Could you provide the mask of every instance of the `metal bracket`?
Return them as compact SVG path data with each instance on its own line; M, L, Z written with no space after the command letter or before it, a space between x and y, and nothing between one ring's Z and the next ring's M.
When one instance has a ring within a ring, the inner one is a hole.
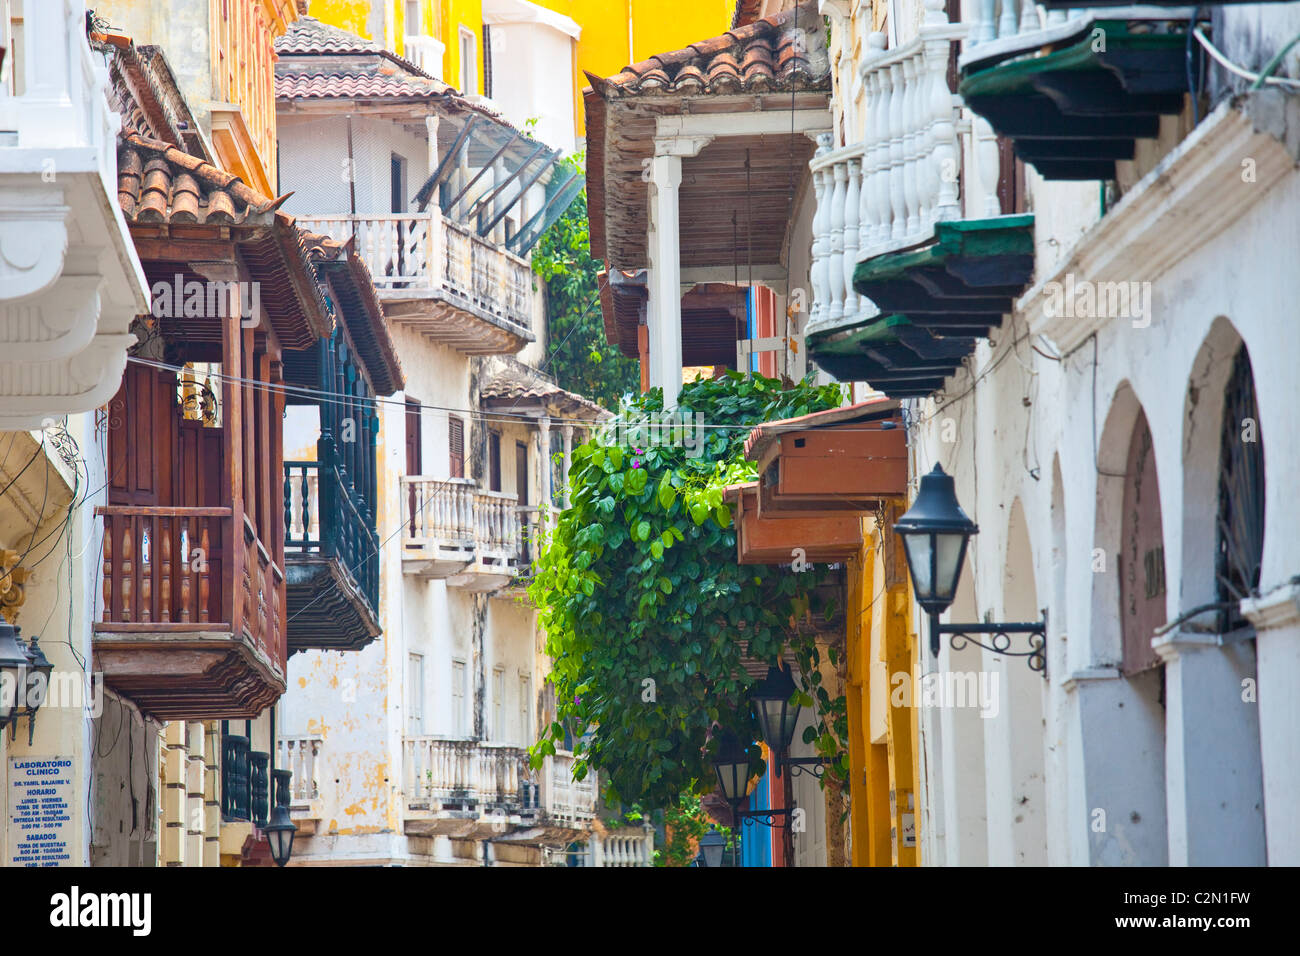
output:
M937 658L941 634L950 635L950 647L955 651L959 651L972 644L990 652L1009 657L1025 657L1030 670L1040 673L1047 679L1046 637L1047 627L1047 610L1043 609L1043 619L1039 622L998 623L994 622L957 623L944 624L939 622L937 616L931 615L931 652ZM1027 635L1025 650L1011 650L1014 635ZM980 639L979 635L987 635L987 642Z

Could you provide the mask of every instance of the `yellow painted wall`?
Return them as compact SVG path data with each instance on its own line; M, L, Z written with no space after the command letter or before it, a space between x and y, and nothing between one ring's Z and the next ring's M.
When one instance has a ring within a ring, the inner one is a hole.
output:
M719 35L729 29L736 0L533 0L541 6L571 18L583 28L577 46L574 89L577 136L586 135L581 92L588 84L583 71L606 78L630 64ZM312 0L308 12L319 20L379 42L400 54L404 52L403 38L412 32L404 24L405 4L399 0ZM455 86L460 74L459 28L472 29L477 37L479 89L464 92L483 93L482 0L425 0L421 35L438 37L445 45L443 77ZM374 35L369 25L383 22L385 36ZM370 14L382 9L382 20Z
M909 585L899 548L887 546L873 519L864 519L864 545L859 555L848 563L846 643L849 730L852 863L856 866L918 866L920 841L917 784L917 738L915 714L915 638L909 626ZM904 846L903 829L909 819L916 828L915 846ZM895 505L886 521L889 528L900 512ZM901 674L908 692L900 694L897 676Z

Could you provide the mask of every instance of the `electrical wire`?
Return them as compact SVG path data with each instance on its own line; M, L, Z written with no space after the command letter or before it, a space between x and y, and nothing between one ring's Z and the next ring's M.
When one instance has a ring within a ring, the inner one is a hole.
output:
M1300 88L1300 80L1275 77L1269 75L1280 63L1282 58L1300 39L1300 35L1288 42L1274 57L1262 73L1256 74L1233 63L1205 36L1202 27L1198 26L1191 31L1206 52L1222 67L1234 75L1252 82L1251 90L1260 89L1264 83L1291 88Z

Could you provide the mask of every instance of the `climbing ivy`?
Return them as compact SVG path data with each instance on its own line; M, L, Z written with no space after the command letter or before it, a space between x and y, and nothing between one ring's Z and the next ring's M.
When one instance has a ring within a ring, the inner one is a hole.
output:
M802 383L787 389L777 380L730 373L718 380L698 380L681 388L679 410L700 415L706 424L703 455L675 445L649 444L643 448L604 444L599 436L572 452L570 508L564 511L541 554L529 593L545 630L557 705L556 719L531 751L535 767L571 734L575 741L575 774L580 780L590 768L600 770L607 800L659 807L677 807L682 795L710 790L713 776L705 744L715 723L752 740L757 736L747 702L747 689L753 682L742 666L742 640L754 658L774 662L788 645L796 650L808 676L801 703L813 707L814 696L835 725L844 708L822 689L815 668L819 655L811 636L797 634L790 625L795 613L815 606L817 573L796 573L787 566L739 566L730 509L723 499L724 486L755 479L755 466L743 457L744 442L752 425L839 406L839 386ZM662 412L662 392L655 390L636 399L626 413L630 416ZM816 737L817 747L843 765L837 725Z
M606 341L602 324L602 314L597 295L600 261L591 257L587 198L585 189L546 231L532 252L532 269L545 282L548 334L546 367L561 387L583 395L609 409L617 408L622 397L640 388L639 365ZM557 181L575 169L582 175L582 156L573 156L560 161Z

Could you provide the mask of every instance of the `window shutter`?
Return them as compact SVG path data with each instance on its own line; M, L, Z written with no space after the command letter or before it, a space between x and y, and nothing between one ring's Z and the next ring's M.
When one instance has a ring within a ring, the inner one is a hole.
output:
M464 434L463 421L455 416L449 416L449 446L450 478L464 478Z

